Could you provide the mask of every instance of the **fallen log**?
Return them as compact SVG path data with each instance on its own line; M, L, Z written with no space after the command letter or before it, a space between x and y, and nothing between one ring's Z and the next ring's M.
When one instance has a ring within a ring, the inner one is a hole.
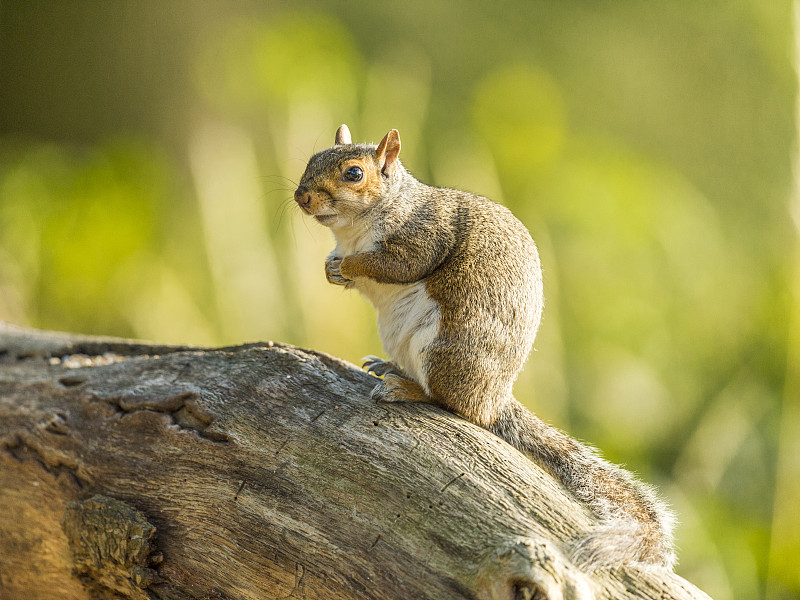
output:
M502 440L454 415L426 404L377 404L368 397L376 379L337 357L270 342L215 349L174 346L31 330L0 324L0 599L31 598L231 599L296 598L418 599L707 598L705 594L670 571L655 568L579 569L564 554L569 542L594 527L593 516L546 473Z

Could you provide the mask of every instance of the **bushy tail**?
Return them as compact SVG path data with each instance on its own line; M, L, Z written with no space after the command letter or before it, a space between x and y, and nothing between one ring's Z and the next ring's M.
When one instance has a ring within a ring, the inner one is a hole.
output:
M556 428L546 424L512 398L490 430L526 454L561 481L566 488L593 511L601 522L592 532L576 541L573 553L574 560L586 566L608 566L634 562L673 568L675 561L672 533L674 518L671 512L650 487L634 478L631 473L602 459L596 450L578 442Z

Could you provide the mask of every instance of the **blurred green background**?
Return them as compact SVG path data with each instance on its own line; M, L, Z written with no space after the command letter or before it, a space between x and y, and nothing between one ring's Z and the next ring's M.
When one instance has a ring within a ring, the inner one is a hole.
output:
M290 197L310 154L331 145L336 127L346 121L356 140L377 142L391 127L401 130L404 165L425 182L479 192L507 205L524 221L541 247L547 304L535 351L516 387L517 396L544 418L595 445L657 485L679 514L680 573L717 599L800 598L800 371L798 203L794 178L797 84L792 3L783 0L563 1L452 2L417 0L396 3L299 0L260 2L101 2L0 0L0 319L37 327L207 345L273 339L322 350L353 361L380 350L373 310L358 294L326 284L322 261L333 245L329 231L302 216Z

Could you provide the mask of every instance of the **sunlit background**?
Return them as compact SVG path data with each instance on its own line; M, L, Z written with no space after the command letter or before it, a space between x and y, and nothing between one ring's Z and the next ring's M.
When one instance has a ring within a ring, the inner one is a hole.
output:
M310 154L331 145L336 127L345 121L358 141L378 141L391 128L400 129L404 164L421 180L487 195L511 208L530 229L542 252L547 303L536 349L516 387L516 395L542 417L603 449L604 453L655 483L679 514L680 573L718 600L800 597L800 370L798 205L794 179L797 83L792 5L786 0L630 2L543 1L455 2L419 0L391 3L300 0L259 2L65 2L0 0L0 319L30 326L207 346L273 339L325 351L353 361L380 350L373 309L357 294L326 284L322 261L333 245L329 231L302 216L290 197Z

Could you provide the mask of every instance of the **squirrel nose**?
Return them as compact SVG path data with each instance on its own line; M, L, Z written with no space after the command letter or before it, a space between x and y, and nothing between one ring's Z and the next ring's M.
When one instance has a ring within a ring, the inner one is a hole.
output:
M294 198L297 203L303 208L308 208L311 203L311 195L305 187L301 186L297 188L294 194Z

